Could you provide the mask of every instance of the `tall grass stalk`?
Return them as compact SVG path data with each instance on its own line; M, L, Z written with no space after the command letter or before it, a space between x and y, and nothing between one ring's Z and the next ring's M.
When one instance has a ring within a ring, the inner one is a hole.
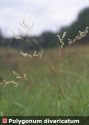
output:
M57 115L61 115L61 112L65 111L64 112L63 116L64 114L65 116L68 109L70 110L68 112L72 111L72 113L77 114L75 113L79 111L78 108L78 103L79 102L75 101L79 99L77 97L74 101L72 98L73 95L70 95L70 98L68 98L62 85L62 81L58 79L60 78L59 77L62 73L64 74L68 74L68 76L74 76L77 78L78 78L77 84L77 88L79 95L80 95L78 88L80 84L80 83L85 77L88 72L84 73L82 76L80 75L76 72L74 72L66 70L61 70L62 65L66 65L64 64L66 63L60 64L60 70L55 67L57 66L53 64L50 58L46 52L44 62L46 66L45 68L49 68L50 72L55 80L56 86L56 91L53 92L58 94L57 95L57 96L52 93L52 97L51 95L50 97L48 93L45 92L44 94L42 86L43 85L42 82L46 84L47 81L47 79L45 79L38 78L41 74L38 72L39 74L37 78L36 78L36 71L35 67L39 68L36 66L36 62L33 63L35 63L34 67L33 67L35 71L33 75L33 79L36 79L37 84L34 84L32 79L28 77L29 75L25 73L23 73L21 74L15 71L11 71L15 78L13 79L15 80L7 80L3 79L0 83L0 87L3 86L4 86L4 90L6 90L6 93L4 93L4 97L6 96L8 101L7 108L9 104L10 105L14 105L17 109L18 106L19 110L15 113L20 114L19 112L22 110L27 114L24 115L32 114L30 115L36 114L34 115L43 114L47 115L52 113L53 115L55 114L54 111L57 112ZM35 39L32 41L38 46L39 50L39 51L34 50L33 53L26 53L22 51L18 54L19 56L24 58L25 59L30 59L30 61L35 60L33 59L38 60L38 65L40 65L42 57L43 59L44 57L44 53L43 49ZM62 36L58 35L57 36L59 40L58 43L58 47L57 56L60 60L59 64L60 63L65 53L64 52L65 47L64 49L65 44L64 39L65 38L67 33L65 31ZM87 28L83 31L79 31L78 35L72 40L68 39L68 46L70 49L70 46L87 35L88 31L88 27L85 27ZM23 97L20 97L16 92L14 96L16 98L12 99L12 98L10 94L9 93L7 98L8 86L9 88L11 84L15 86L13 89L14 90L10 89L11 93L13 93L16 91L20 91L22 95L21 96ZM50 93L52 92L51 86L48 84L49 88L45 87L46 91L50 91ZM4 108L3 109L0 113L0 115L3 115L5 110L6 111L8 112L8 110ZM28 37L26 41L32 44L30 39L28 35ZM5 104L6 102L6 100L2 100L1 104ZM29 26L24 23L23 24L26 29L27 26ZM24 41L22 37L18 37L19 39ZM12 101L10 104L9 97L10 99L11 97ZM76 96L76 93L74 92L72 93ZM34 105L32 104L31 106L31 100L34 104ZM1 87L2 91L1 93L3 93L3 87L2 89ZM82 109L80 110L84 111L83 107ZM38 85L39 81L41 84ZM47 103L47 106L49 107L45 107ZM29 112L27 111L28 109L29 107ZM35 86L37 87L35 89L34 85ZM48 100L50 100L50 104L49 102ZM65 103L66 102L67 102L66 106ZM25 34L27 35L30 33ZM42 100L43 102L39 101ZM65 107L61 107L64 106L65 104ZM43 104L44 108L42 106ZM54 110L52 109L53 107L54 109ZM66 111L63 110L66 109ZM41 109L42 111L42 112L40 111ZM30 69L31 71L31 66ZM45 67L40 67L43 68ZM66 80L65 82L67 83ZM33 86L34 88L32 89ZM80 96L78 97L81 98ZM57 105L57 110L56 108ZM46 112L45 109L45 108L46 108ZM34 111L36 110L37 112ZM20 86L21 84L22 86ZM22 89L20 88L22 87ZM7 87L7 91L6 89ZM35 97L35 101L34 99ZM64 102L62 102L63 100ZM79 104L81 105L83 104ZM70 109L69 107L70 105ZM80 106L82 107L84 106ZM10 106L9 108L11 108ZM51 113L50 111L51 109ZM25 66L24 67L25 69ZM42 80L45 80L43 81ZM44 96L45 95L47 96ZM34 106L35 105L37 106Z

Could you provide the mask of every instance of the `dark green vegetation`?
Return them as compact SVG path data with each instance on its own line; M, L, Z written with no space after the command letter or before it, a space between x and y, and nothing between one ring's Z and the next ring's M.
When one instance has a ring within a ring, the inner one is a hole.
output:
M10 80L18 81L12 73L13 70L20 74L26 73L29 80L27 81L22 80L18 80L19 82L17 87L16 88L14 84L8 84L5 88L4 85L0 85L0 114L3 115L34 115L34 116L41 115L47 115L45 116L54 115L58 116L62 115L65 116L72 115L76 116L83 115L81 116L89 115L89 46L86 46L82 47L75 47L68 49L67 48L63 50L61 55L60 57L59 51L56 47L56 49L52 49L44 50L43 56L42 58L36 57L33 58L23 57L19 55L19 51L8 48L0 48L0 77L7 81L12 81Z

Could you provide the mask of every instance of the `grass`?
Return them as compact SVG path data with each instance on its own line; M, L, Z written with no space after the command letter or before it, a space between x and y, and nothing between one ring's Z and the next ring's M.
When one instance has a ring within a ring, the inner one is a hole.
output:
M19 80L19 84L16 88L14 84L8 84L5 88L4 85L0 85L0 113L1 115L16 116L14 115L20 116L18 115L27 116L27 115L34 116L65 116L88 116L89 114L89 54L88 56L89 50L89 46L83 46L79 47L73 47L69 49L69 48L64 49L61 57L59 57L58 50L56 49L51 49L45 50L42 58L37 58L39 57L33 58L23 57L18 54L18 50L16 50L9 48L0 48L0 76L7 81L13 80L18 81L12 73L13 69L14 70L21 75L25 73L29 79L28 81L23 80L25 79Z

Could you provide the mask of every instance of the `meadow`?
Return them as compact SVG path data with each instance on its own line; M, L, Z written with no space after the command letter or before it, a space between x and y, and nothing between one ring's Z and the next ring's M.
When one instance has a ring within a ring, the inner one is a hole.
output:
M58 48L44 50L43 54L41 58L37 57L24 57L20 55L19 54L19 50L8 48L0 48L0 77L6 81L16 81L16 85L12 83L4 84L3 85L1 80L0 83L0 115L17 116L21 115L24 116L56 116L88 116L89 114L89 47L88 45L86 46L79 46L68 48L64 48L62 51L61 56L58 49ZM13 70L14 71L19 74L20 74L21 78L20 79L15 77L15 74L13 74ZM27 79L23 79L24 74L26 74Z

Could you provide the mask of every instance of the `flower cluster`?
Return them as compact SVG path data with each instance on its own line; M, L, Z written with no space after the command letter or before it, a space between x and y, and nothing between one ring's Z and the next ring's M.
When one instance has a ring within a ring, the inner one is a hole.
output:
M10 81L2 80L0 83L1 86L2 84L5 88L8 84L12 84L16 86L14 87L17 87L19 83L19 82L12 80ZM27 81L28 79L26 74L23 74L22 76L14 71L12 71L12 72L16 79L21 79ZM21 83L23 84L22 81Z
M15 75L16 80L17 79L21 79L28 80L27 76L28 75L24 74L22 76L14 71L11 72Z
M5 88L8 84L12 84L15 85L16 88L18 86L18 82L14 81L15 80L10 81L2 80L4 81L0 82L0 85L3 85Z
M61 48L62 49L64 45L64 39L66 35L66 32L64 32L61 38L60 34L59 36L58 34L57 36L59 40L58 44L59 48Z
M29 58L36 57L40 57L41 59L43 52L44 51L42 51L38 53L37 53L36 49L33 53L34 54L25 53L22 51L20 51L20 55L22 55L24 57L31 57Z
M72 40L68 39L68 43L71 45L77 41L83 38L87 35L89 27L85 27L87 28L83 31L79 31L79 35L78 35Z
M32 59L32 55L27 53L25 53L22 51L20 51L20 55L22 55L24 57L31 57Z
M79 34L72 40L73 39L68 39L68 44L71 45L77 41L83 38L87 35L89 27L87 26L85 30L83 31L79 31ZM66 35L66 32L64 32L61 38L60 34L59 36L58 34L57 36L59 40L58 44L59 48L61 48L62 49L65 44L65 42L63 41Z

